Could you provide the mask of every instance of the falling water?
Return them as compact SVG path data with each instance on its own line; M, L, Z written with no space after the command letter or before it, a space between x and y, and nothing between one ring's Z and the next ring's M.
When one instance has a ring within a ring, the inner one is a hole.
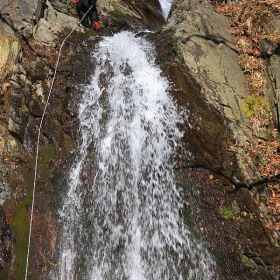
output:
M98 51L92 54L96 67L90 84L83 89L83 95L79 107L80 132L81 136L79 156L71 172L68 190L61 213L63 228L59 279L99 280L106 279L110 280L179 279L211 279L210 266L214 263L205 249L191 237L191 233L181 219L179 214L183 207L182 194L174 182L172 155L182 134L176 127L182 121L175 105L168 93L169 84L155 65L153 48L145 39L135 37L131 32L123 32L99 41Z
M160 0L161 10L162 8L162 13L165 19L167 19L169 13L173 0Z

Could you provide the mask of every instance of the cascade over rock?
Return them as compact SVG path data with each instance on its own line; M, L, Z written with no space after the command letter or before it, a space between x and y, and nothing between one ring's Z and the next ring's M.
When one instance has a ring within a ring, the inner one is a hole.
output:
M37 190L35 205L34 232L32 237L30 279L53 279L50 272L57 268L60 225L58 221L57 210L61 205L71 164L76 154L78 137L77 106L80 97L79 86L88 83L90 74L94 71L89 50L94 50L103 36L109 36L119 31L130 30L144 36L155 45L157 52L156 61L171 84L171 93L184 113L185 121L180 128L185 132L181 143L185 150L176 158L177 184L186 189L186 200L188 204L183 214L188 225L193 227L193 232L201 237L216 261L219 279L278 279L280 270L279 230L272 230L267 226L275 223L267 207L267 201L266 178L259 173L253 160L246 151L251 148L256 136L251 135L249 119L242 109L245 98L249 95L244 76L239 65L235 43L230 33L227 19L215 13L209 1L189 0L174 0L166 22L163 18L159 1L97 0L100 19L100 31L96 32L79 26L67 41L63 49L59 69L43 126L40 142ZM28 232L37 130L53 75L60 43L78 22L73 1L43 0L2 0L0 11L0 199L0 268L0 279L23 279ZM267 78L267 93L279 109L279 47L273 47L267 40L263 40L262 47L270 68ZM279 34L279 18L270 18L265 27L267 34ZM196 213L196 220L188 220L192 213ZM146 34L145 30L152 30L153 34ZM274 179L279 185L279 175ZM277 112L273 116L277 124Z

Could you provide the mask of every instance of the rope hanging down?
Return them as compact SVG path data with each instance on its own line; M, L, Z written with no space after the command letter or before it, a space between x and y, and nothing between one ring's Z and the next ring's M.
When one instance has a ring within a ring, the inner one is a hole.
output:
M61 54L62 48L65 42L79 25L86 16L91 9L92 9L93 5L88 9L88 10L83 17L74 27L71 31L65 38L62 42L60 47L56 64L54 74L51 85L49 90L48 95L46 102L41 119L39 126L37 140L36 152L35 161L34 180L33 185L32 199L31 212L29 228L28 248L27 251L26 261L25 278L23 279L27 280L28 267L29 265L30 247L32 231L32 225L34 210L35 193L36 189L36 181L37 175L38 161L39 147L39 143L41 132L42 125L45 115L54 83L56 76L59 63Z

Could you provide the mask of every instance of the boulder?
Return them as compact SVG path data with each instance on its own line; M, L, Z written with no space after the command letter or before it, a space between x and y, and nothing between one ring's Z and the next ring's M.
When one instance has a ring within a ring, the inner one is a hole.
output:
M228 121L228 127L240 144L246 144L246 140L244 137L246 134L246 128L250 126L249 121L242 109L243 100L248 96L246 85L245 78L238 62L237 52L235 48L235 43L229 31L229 24L225 17L214 12L212 6L191 0L193 1L184 1L181 5L179 1L175 1L173 6L177 8L173 10L164 31L170 28L174 29L173 38L176 50L183 63L188 69L189 74L197 81L201 88L201 92L205 97Z
M178 89L183 93L177 98L182 99L192 113L187 122L196 122L186 125L193 128L188 132L188 141L195 149L199 164L223 174L235 183L248 185L254 182L258 177L255 168L247 163L252 160L245 154L243 149L236 147L236 143L243 147L250 147L251 136L249 119L242 110L243 101L248 95L245 78L239 64L234 40L230 33L228 21L225 17L214 12L212 6L205 1L188 0L184 1L174 0L172 8L167 23L163 28L160 34L155 37L160 38L157 44L159 53L165 57L160 60L171 61L163 65L163 70L169 65L169 75L171 80L176 87L175 93L178 97ZM172 50L173 55L167 52L165 48ZM172 63L174 59L178 66L174 67ZM229 147L233 154L225 152ZM202 139L208 138L207 142L203 143ZM233 138L230 144L230 137Z
M1 0L1 13L0 30L3 35L9 35L19 33L32 34L33 24L39 21L43 11L44 0L17 0L13 1L5 0Z
M55 47L58 43L59 38L59 34L64 33L68 30L70 31L76 27L76 31L83 31L83 27L78 26L78 19L60 12L53 8L52 3L47 0L45 5L44 14L43 16L34 27L33 33L36 40L44 45L51 46Z
M56 11L66 14L70 14L69 13L70 8L68 4L70 2L69 0L51 0L52 5ZM75 2L73 1L71 1L71 2Z

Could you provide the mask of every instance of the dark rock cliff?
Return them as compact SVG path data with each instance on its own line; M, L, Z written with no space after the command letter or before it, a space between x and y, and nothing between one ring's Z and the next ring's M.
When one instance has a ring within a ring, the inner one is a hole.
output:
M29 279L50 279L49 271L57 268L57 243L59 236L59 225L56 214L64 188L72 158L75 154L78 129L75 110L79 97L79 85L86 83L91 71L89 50L94 50L96 43L103 37L122 30L141 32L148 29L156 32L145 36L154 43L158 54L157 63L173 85L172 93L180 106L186 111L183 144L190 153L183 152L177 159L178 183L186 188L186 198L191 206L191 210L186 208L186 218L191 211L197 214L197 221L186 221L193 224L194 231L205 239L217 262L218 279L278 279L280 262L279 233L266 225L274 222L267 208L267 178L260 174L252 157L247 151L254 148L254 142L259 136L252 135L250 120L242 109L244 101L249 95L243 73L239 64L234 40L230 33L227 18L215 13L209 1L175 0L166 23L163 19L158 1L98 0L101 29L97 32L78 26L63 47L58 70L43 124L40 142L37 183L31 252L31 265ZM53 0L12 1L4 0L0 11L0 78L1 85L0 104L0 186L1 190L0 265L4 269L0 273L0 279L22 279L24 275L34 171L37 132L54 74L60 44L78 22L73 2ZM269 64L268 87L271 86L271 92L279 92L279 74L278 70L279 48L271 48L269 42L265 41L266 58ZM275 17L267 22L266 29L268 33L279 33L278 24L279 18ZM279 185L279 166L274 179ZM270 98L278 105L278 94ZM279 117L276 112L273 116L276 124ZM90 36L96 36L91 40L86 40Z

